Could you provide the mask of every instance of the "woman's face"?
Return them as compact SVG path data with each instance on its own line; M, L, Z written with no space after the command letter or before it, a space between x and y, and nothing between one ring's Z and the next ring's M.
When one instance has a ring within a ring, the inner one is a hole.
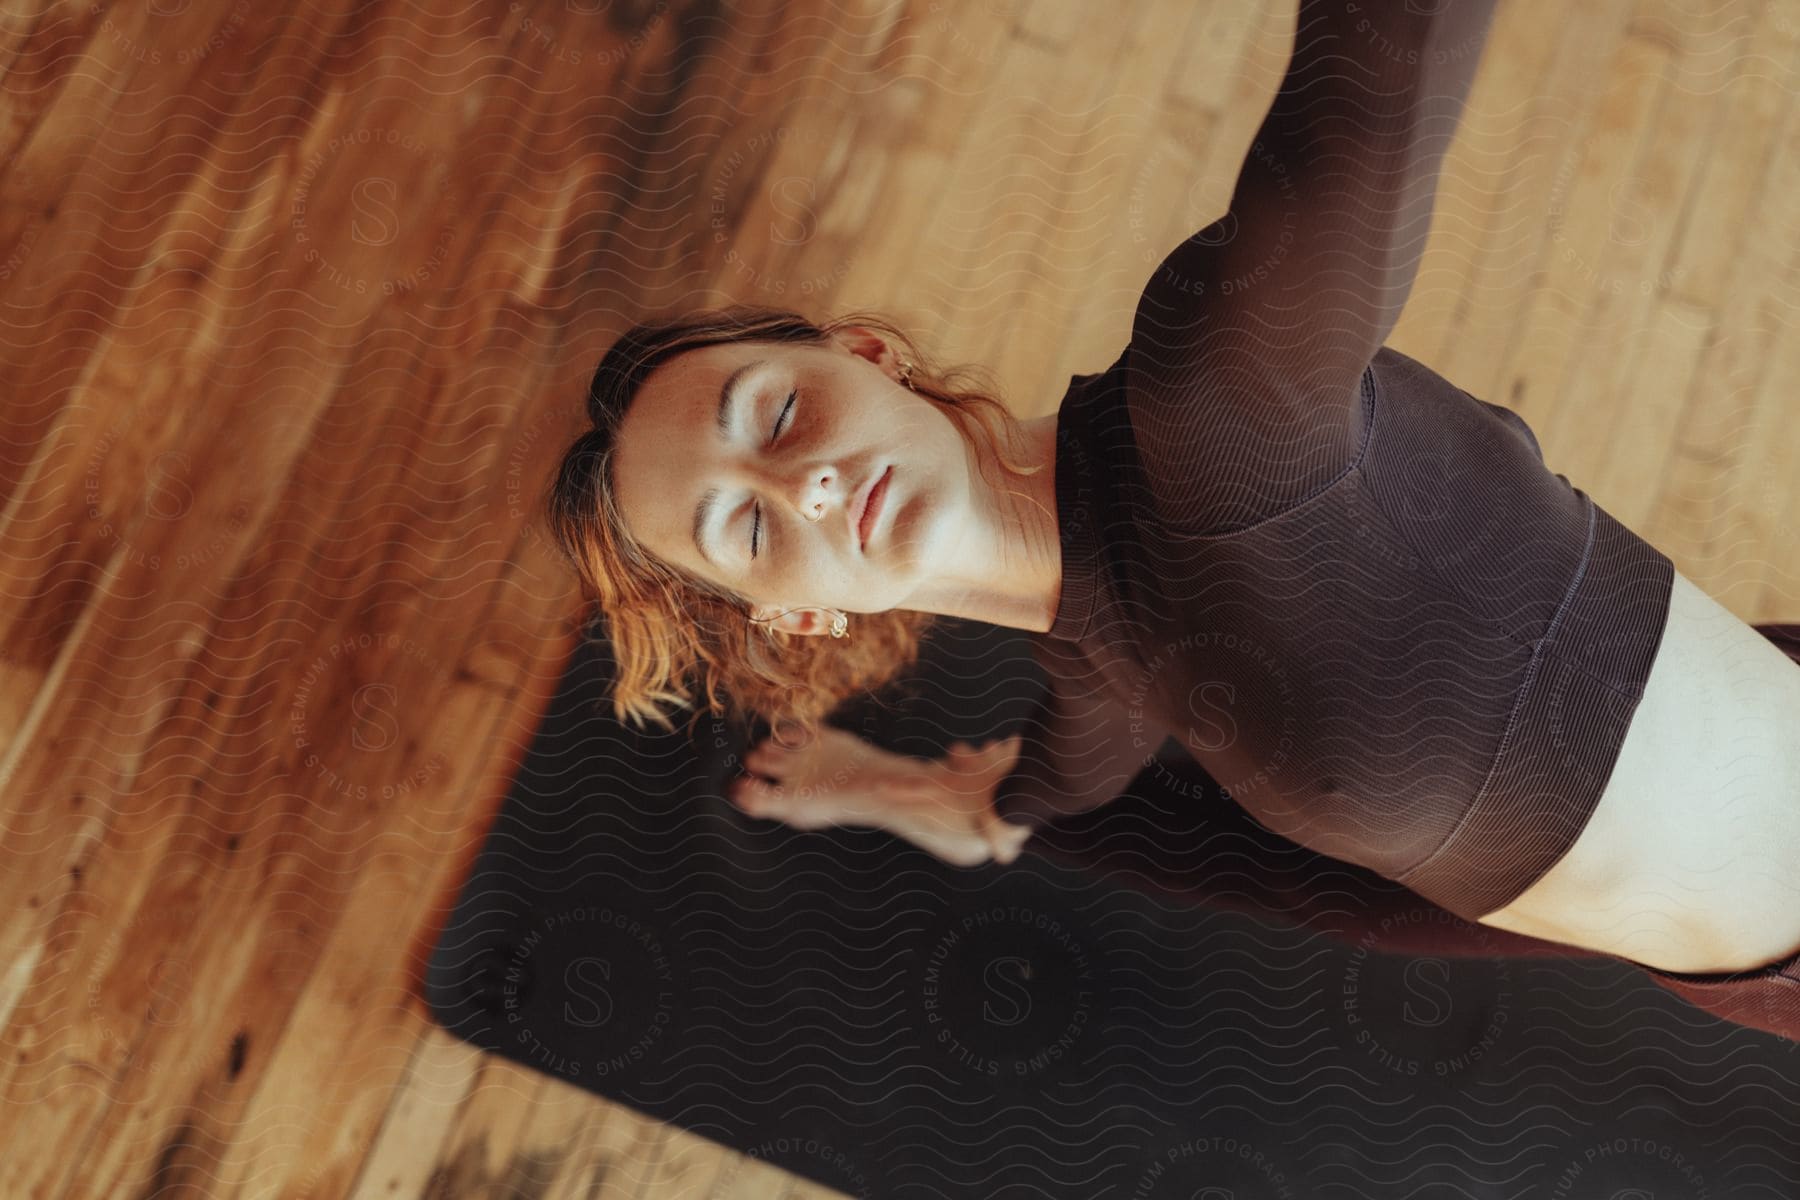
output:
M820 345L722 344L685 352L659 365L646 379L622 421L614 458L614 487L629 532L655 555L749 598L760 620L795 610L828 607L850 612L880 612L903 607L927 577L927 566L966 533L972 518L971 454L958 429L936 405L897 382L895 357L877 334L852 326ZM852 510L880 480L866 543L860 544ZM794 612L781 626L815 633L820 614Z

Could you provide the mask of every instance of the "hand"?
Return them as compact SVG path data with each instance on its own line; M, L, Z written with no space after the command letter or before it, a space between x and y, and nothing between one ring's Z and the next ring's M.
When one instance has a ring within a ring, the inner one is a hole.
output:
M806 830L838 825L880 827L955 865L975 865L992 859L1005 865L1015 860L1031 828L1001 820L991 804L994 792L1017 758L1021 744L1019 737L989 741L978 748L965 742L955 742L944 760L921 760L889 752L843 730L823 725L816 740L789 749L771 738L759 742L746 755L745 766L757 774L730 781L727 797L745 812Z
M745 812L807 830L837 825L880 825L892 778L906 769L907 760L846 731L825 724L809 743L790 747L767 737L747 752L744 766L756 774L731 780L727 797Z
M1002 820L993 806L995 790L1017 760L1022 743L1018 736L987 741L979 747L961 741L952 744L944 760L919 763L913 775L896 780L892 804L881 821L883 827L947 862L970 867L991 860L1004 864L1014 862L1032 831L1031 827Z

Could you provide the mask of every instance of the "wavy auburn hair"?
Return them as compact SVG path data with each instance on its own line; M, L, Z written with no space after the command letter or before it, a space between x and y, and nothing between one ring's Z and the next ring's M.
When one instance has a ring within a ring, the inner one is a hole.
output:
M999 454L1001 439L1019 433L1018 421L998 398L987 369L969 364L942 371L897 325L874 313L854 312L817 324L790 310L757 305L734 305L643 320L623 333L604 354L592 378L585 405L592 424L565 452L544 501L551 537L603 614L617 665L612 704L619 721L672 729L671 712L691 707L690 734L703 713L767 720L771 728L797 728L809 738L828 714L854 694L882 686L916 663L921 638L938 619L934 614L903 610L853 615L848 639L784 633L751 617L752 601L650 553L626 529L614 490L613 469L618 429L645 379L657 366L684 352L720 343L824 344L833 332L855 325L879 331L912 364L911 388L940 407L972 446L992 448L1004 469L1023 476L1042 470ZM704 683L704 709L692 690L698 676Z

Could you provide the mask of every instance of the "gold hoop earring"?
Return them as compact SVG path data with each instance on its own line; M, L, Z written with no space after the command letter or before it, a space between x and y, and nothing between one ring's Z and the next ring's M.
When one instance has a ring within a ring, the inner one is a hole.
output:
M834 617L830 630L830 635L834 638L843 638L847 636L847 617L839 611Z

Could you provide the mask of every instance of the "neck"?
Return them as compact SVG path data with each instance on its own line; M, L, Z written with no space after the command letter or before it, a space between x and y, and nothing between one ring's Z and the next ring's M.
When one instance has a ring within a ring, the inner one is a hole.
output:
M1012 460L1039 467L1035 473L1022 476L1005 470L990 450L982 449L976 481L980 491L977 506L982 515L963 554L955 556L958 565L920 588L906 608L1037 632L1048 632L1054 622L1062 584L1062 555L1055 494L1055 449L1058 412L1054 412L1019 422L1021 438L1010 446Z

